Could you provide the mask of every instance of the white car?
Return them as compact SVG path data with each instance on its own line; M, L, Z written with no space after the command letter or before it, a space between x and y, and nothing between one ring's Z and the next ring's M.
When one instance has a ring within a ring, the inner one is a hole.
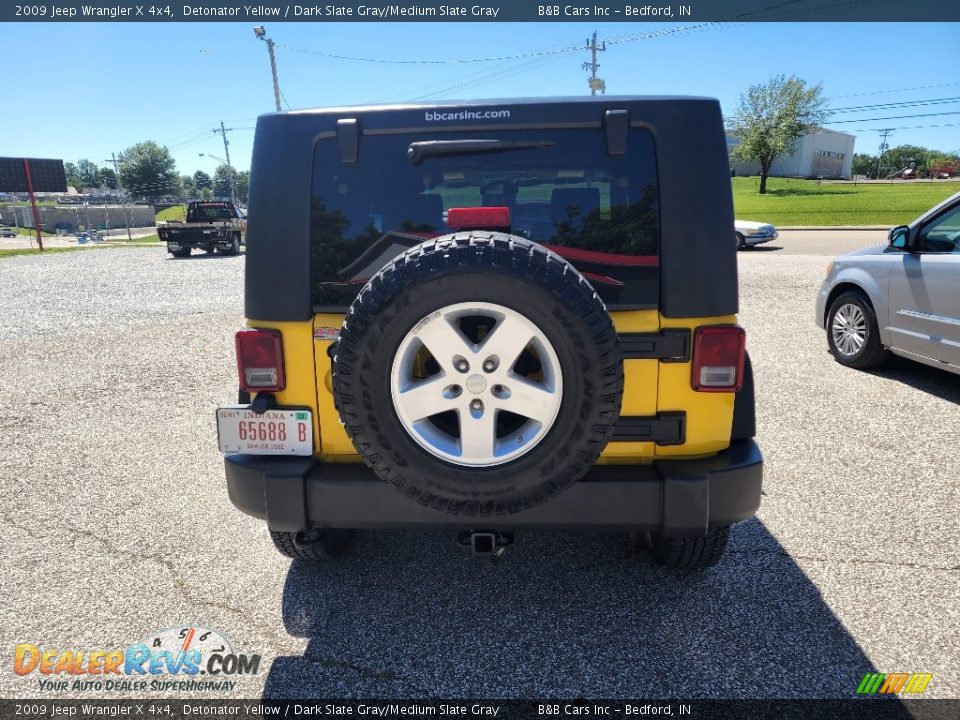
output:
M735 228L737 244L737 249L740 250L777 239L778 233L776 229L773 225L754 221L735 220Z

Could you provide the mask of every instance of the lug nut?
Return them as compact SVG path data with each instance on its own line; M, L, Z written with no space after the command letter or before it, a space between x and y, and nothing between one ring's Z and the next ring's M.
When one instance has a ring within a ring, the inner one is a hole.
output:
M470 408L475 411L481 411L483 408L483 402L479 399L474 399L470 404Z
M501 395L504 389L502 385L498 384L494 385L491 390L494 395Z
M493 358L489 358L484 361L483 366L483 370L486 372L493 372L497 367L497 363Z
M461 358L455 362L455 366L458 371L465 373L469 371L469 364L466 360Z
M460 395L462 392L461 386L457 385L452 385L449 389L450 393L455 397Z

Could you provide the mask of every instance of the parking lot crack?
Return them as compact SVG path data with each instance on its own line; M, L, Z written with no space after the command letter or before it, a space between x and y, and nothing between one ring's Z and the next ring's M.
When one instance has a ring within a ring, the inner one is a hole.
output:
M174 576L173 589L186 599L194 603L208 607L218 609L238 616L250 623L250 613L241 608L234 607L222 602L205 597L195 596L185 584L177 576L178 569L174 562L165 557L153 554L142 554L137 556L137 560L154 562L167 570ZM93 541L103 546L110 555L121 558L124 554L107 540L93 531L76 528L64 523L57 530L66 533L74 542L78 539L85 539ZM41 542L49 539L38 534L29 526L19 524L5 514L0 514L0 521L18 531L33 540ZM275 629L261 624L258 628L267 636L275 635Z

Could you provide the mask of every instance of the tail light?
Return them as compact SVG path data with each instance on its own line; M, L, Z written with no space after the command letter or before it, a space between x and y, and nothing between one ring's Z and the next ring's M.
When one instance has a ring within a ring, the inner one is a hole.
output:
M455 207L449 209L446 214L447 225L452 228L461 230L470 229L509 229L511 225L510 212L509 207L471 207L465 208Z
M283 364L282 335L278 330L244 330L236 333L235 338L238 372L241 390L249 392L282 391L285 387L285 380Z
M745 351L745 331L737 326L707 326L697 328L694 334L691 383L694 390L702 392L738 392L742 386Z

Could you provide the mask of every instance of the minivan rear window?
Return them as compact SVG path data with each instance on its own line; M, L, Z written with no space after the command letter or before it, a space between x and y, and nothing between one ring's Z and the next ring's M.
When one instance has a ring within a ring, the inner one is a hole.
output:
M624 156L608 155L604 131L600 128L500 129L493 131L408 131L361 136L358 163L342 163L336 138L325 138L316 143L311 204L311 261L313 305L335 310L349 304L366 280L397 254L425 239L454 231L445 223L447 210L466 207L508 207L512 233L545 245L573 263L589 279L606 302L627 307L656 307L659 246L658 205L654 143L649 130L630 128Z

